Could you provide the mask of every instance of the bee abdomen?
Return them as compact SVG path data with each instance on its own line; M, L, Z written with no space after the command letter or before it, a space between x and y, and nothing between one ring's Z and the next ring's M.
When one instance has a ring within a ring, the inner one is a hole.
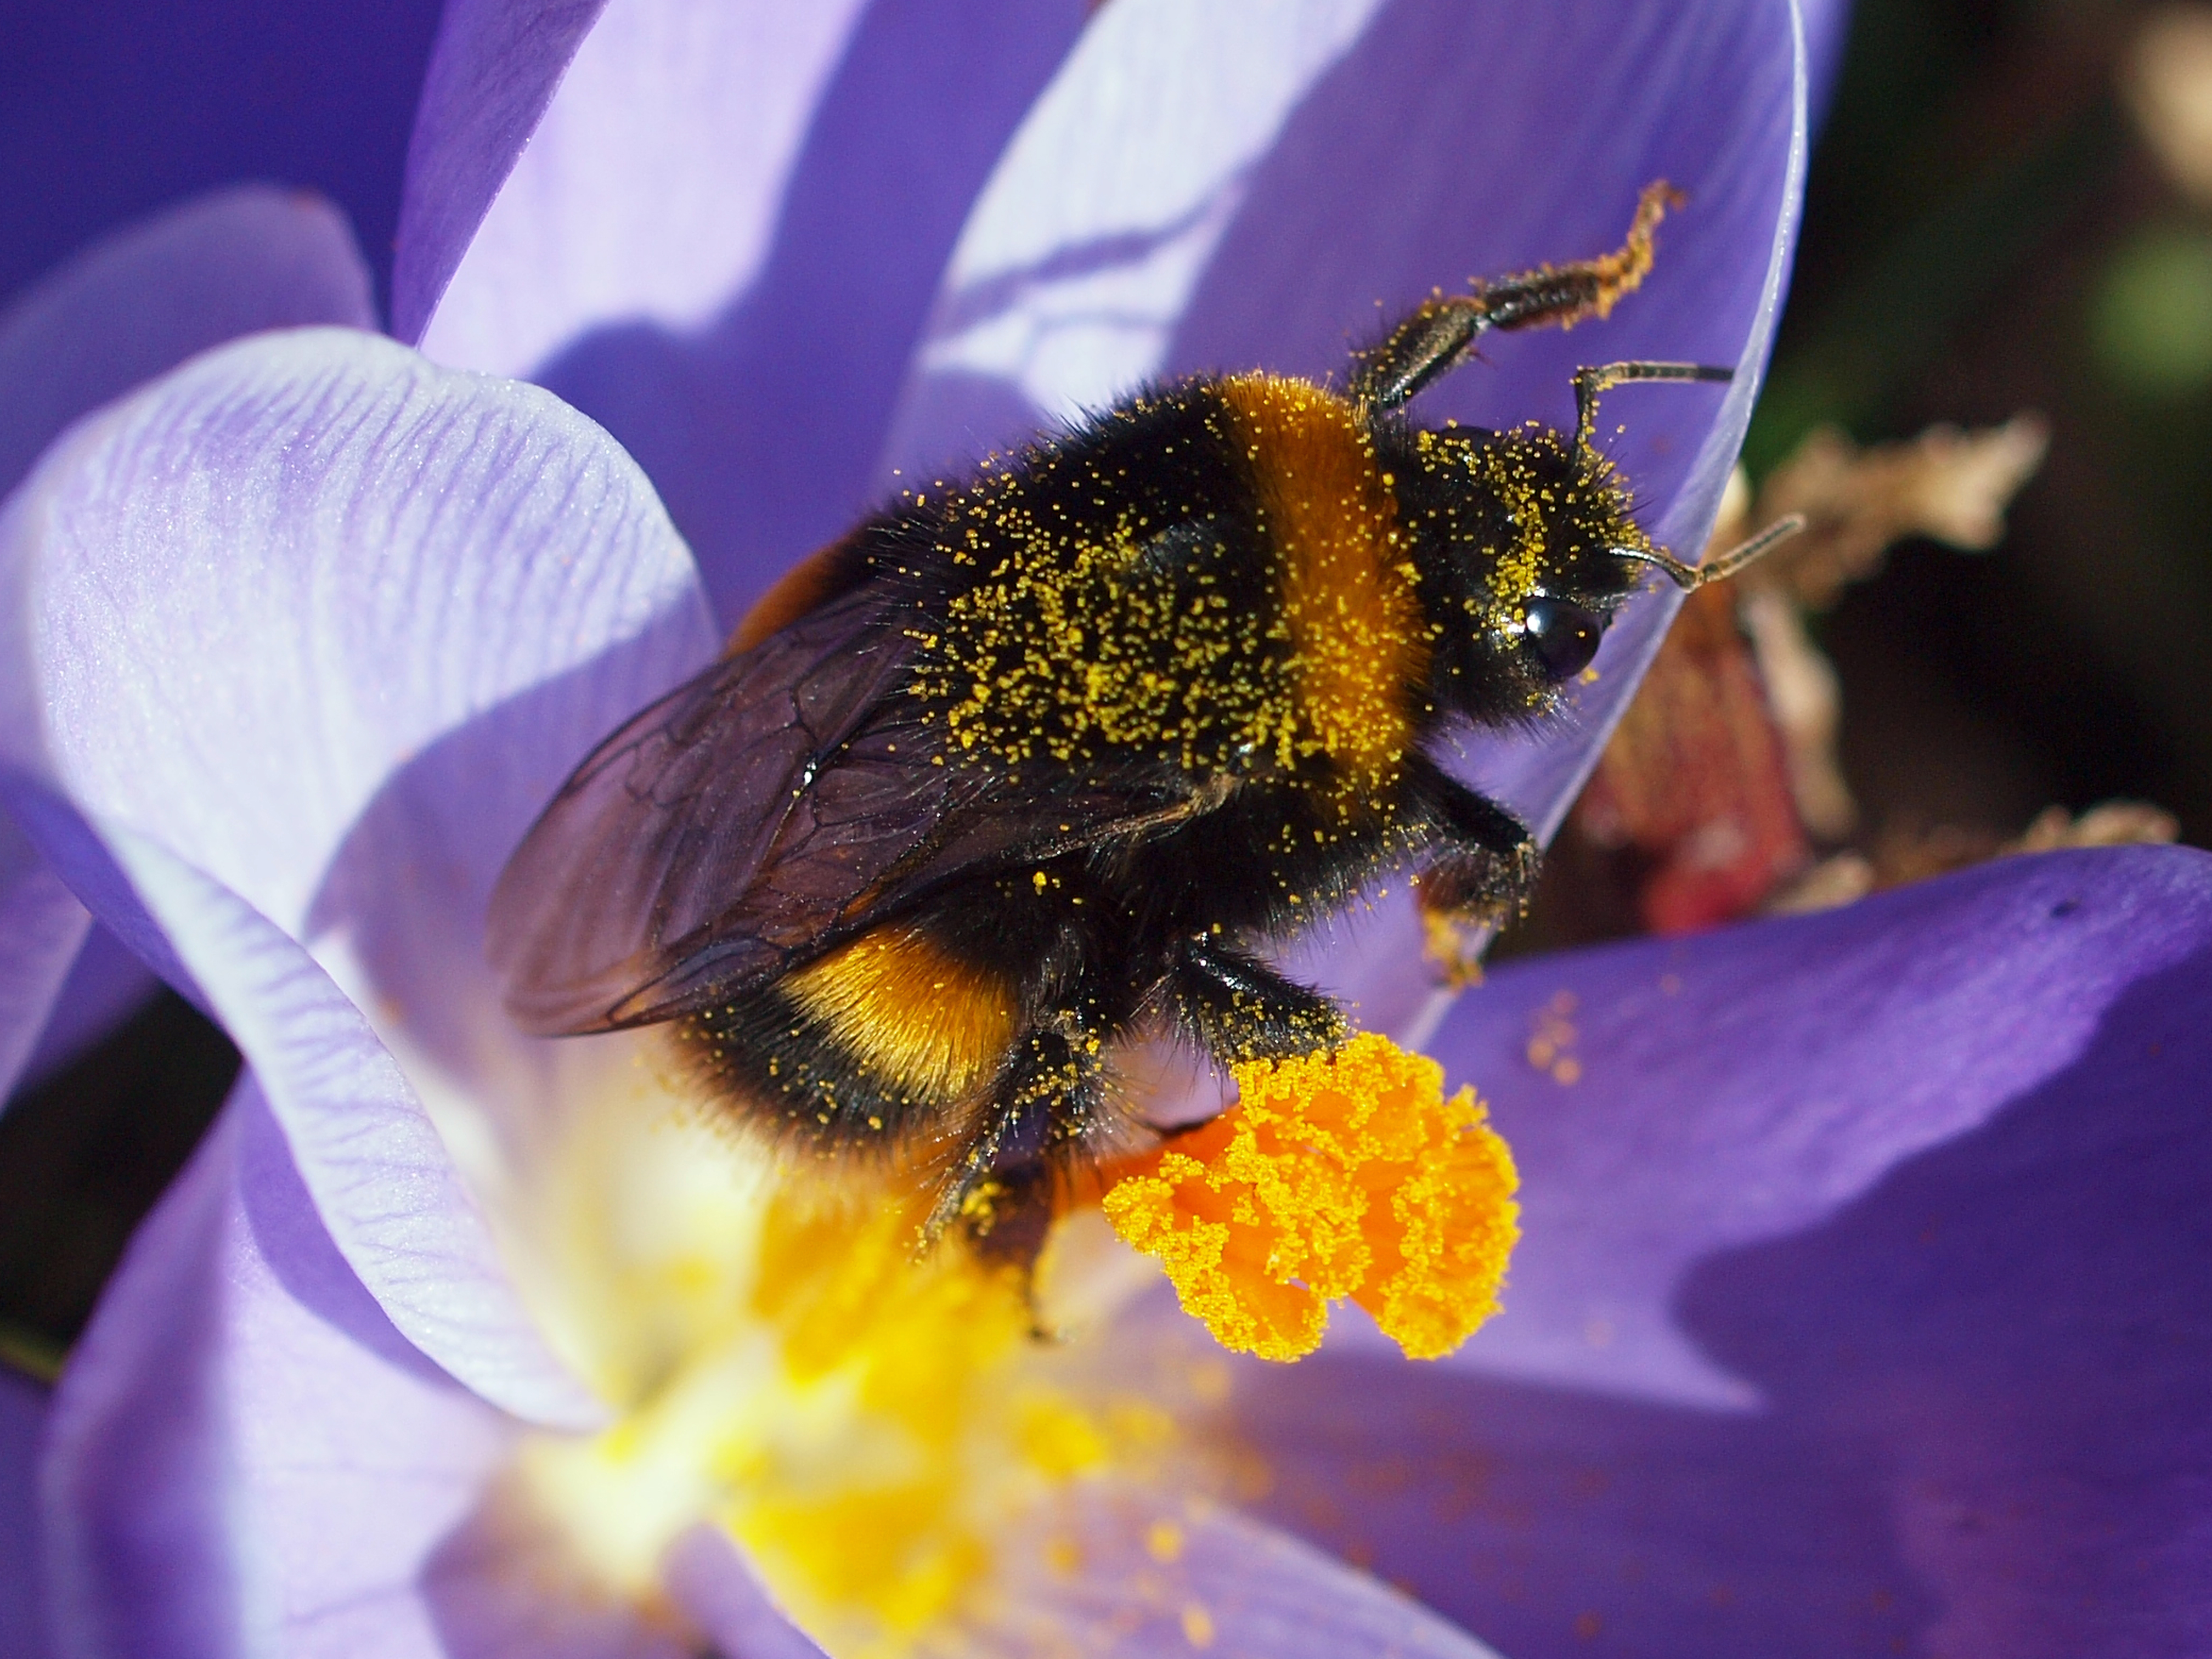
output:
M915 1125L972 1102L998 1074L1019 1031L1020 1011L1012 987L1002 976L958 959L915 923L877 928L761 988L690 1018L685 1034L708 1078L741 1112L766 1118L765 1127L830 1143L894 1139Z

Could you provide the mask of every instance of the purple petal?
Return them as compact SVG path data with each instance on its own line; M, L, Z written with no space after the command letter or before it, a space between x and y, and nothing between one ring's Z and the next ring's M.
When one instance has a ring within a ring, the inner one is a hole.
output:
M2202 1104L2212 1064L2212 858L2191 850L2143 849L2008 860L1818 917L1504 967L1455 1011L1437 1043L1451 1074L1480 1086L1522 1165L1526 1235L1499 1317L1450 1364L1420 1369L1349 1349L1303 1370L1248 1375L1236 1407L1277 1474L1271 1509L1333 1547L1370 1549L1377 1566L1522 1659L1588 1650L1576 1628L1632 1654L2197 1652L2212 1638L2211 1417L2203 1407L2212 1277L2212 1142ZM1534 1067L1524 1051L1536 1030L1580 1063L1572 1082Z
M610 12L592 32L467 254L424 338L440 361L535 378L605 424L646 465L696 552L726 625L789 562L839 534L872 502L878 453L902 374L959 224L1012 128L1066 52L1085 15L1075 0L978 0L956 14L912 0L702 6L642 0Z
M822 1659L822 1650L784 1615L744 1554L725 1531L708 1523L685 1532L670 1547L663 1570L670 1594L727 1659Z
M0 317L0 495L15 486L46 445L76 418L203 350L233 337L268 329L320 323L374 327L370 277L343 216L327 202L309 193L246 185L210 193L123 228L81 252L15 301Z
M450 1554L486 1501L516 1442L514 1425L434 1367L389 1323L334 1249L290 1163L283 1139L250 1079L136 1239L107 1291L58 1392L46 1468L49 1595L74 1652L94 1656L258 1652L458 1658L514 1651L516 1635L471 1621ZM547 1640L532 1650L557 1656L650 1650ZM542 1615L553 1621L571 1609L556 1585L538 1587Z
M579 46L602 11L606 0L453 0L443 9L409 145L393 269L392 331L404 343L417 342L477 228L544 113Z
M54 999L43 1030L36 1033L36 1043L17 1076L20 1086L28 1088L71 1063L153 994L160 982L111 929L95 923L88 928Z
M251 185L212 193L118 232L81 253L9 305L0 322L0 495L13 488L47 443L79 416L205 349L241 334L299 324L374 325L369 276L341 213L313 196ZM0 1096L4 1096L25 1063L84 939L80 907L48 891L58 884L23 861L36 856L21 846L0 853ZM94 962L87 984L60 1011L70 1029L40 1047L40 1066L50 1065L94 1036L151 985L143 971L103 972Z
M525 1101L539 1070L501 1021L478 948L485 896L510 844L568 767L610 725L702 660L712 647L686 557L641 476L603 434L538 390L440 370L379 337L335 330L267 336L202 358L81 430L17 496L0 555L25 596L33 655L0 696L13 763L43 778L9 803L89 908L179 984L196 986L253 1062L345 1255L404 1330L453 1372L523 1416L576 1423L593 1409L538 1339L424 1109L425 1094L450 1113L448 1129L497 1146L499 1128L465 1117L503 1067ZM374 1028L404 1032L411 1074L396 1062Z
M386 276L408 131L439 9L435 0L390 0L366 6L270 7L264 0L200 0L182 8L166 0L10 0L7 13L7 119L0 128L0 295L14 295L71 252L108 231L202 192L253 179L315 191L336 202L357 232L381 281Z
M689 326L705 320L756 272L765 253L787 175L823 87L842 53L865 0L840 0L798 9L756 3L702 8L662 0L629 0L601 17L593 5L573 4L552 13L509 3L467 5L449 15L427 91L417 151L466 160L494 185L477 199L417 167L409 204L450 197L471 220L451 285L422 315L424 348L441 361L514 376L528 372L595 324L636 319ZM466 131L442 131L437 112L471 46L501 81L489 94L478 84L450 100L469 122ZM523 123L506 113L526 82L538 100Z
M47 852L75 890L101 915L120 921L138 903L157 918L176 959L168 976L195 992L259 1071L308 1185L346 1259L409 1339L487 1399L532 1420L580 1428L604 1420L604 1409L553 1352L508 1277L501 1251L411 1081L361 1012L304 948L230 891L148 837L112 822L99 826L98 840L52 805L17 799L16 810L30 805Z
M961 231L887 441L878 487L895 489L896 476L931 477L1116 400L1159 373L1212 366L1201 343L1194 354L1176 355L1177 329L1293 110L1344 58L1379 10L1375 0L1326 0L1279 15L1130 0L1103 10L1018 131ZM1266 264L1292 266L1312 250L1294 245L1266 250ZM1279 358L1285 338L1277 327L1261 348Z
M44 1659L48 1651L40 1601L40 1534L35 1472L48 1411L47 1392L24 1377L0 1370L0 1659Z
M1003 1544L990 1611L957 1630L945 1650L1001 1659L1062 1651L1103 1656L1148 1656L1213 1650L1256 1659L1330 1659L1346 1655L1392 1655L1402 1659L1494 1659L1490 1649L1395 1589L1281 1532L1212 1504L1180 1504L1157 1493L1081 1484Z
M89 915L4 811L0 811L0 1098L4 1100L27 1065L88 930Z
M390 1323L333 1246L290 1159L284 1138L251 1077L127 1252L59 1389L44 1471L48 1592L72 1653L95 1659L274 1651L331 1659L674 1659L696 1649L665 1616L649 1616L606 1589L513 1497L509 1476L521 1437L517 1426L429 1364Z

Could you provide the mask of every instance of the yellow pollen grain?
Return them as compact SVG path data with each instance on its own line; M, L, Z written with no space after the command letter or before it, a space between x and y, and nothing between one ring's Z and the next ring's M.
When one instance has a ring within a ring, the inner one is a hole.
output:
M1131 1165L1103 1199L1105 1215L1127 1243L1160 1261L1182 1305L1225 1348L1280 1361L1298 1358L1320 1345L1331 1300L1356 1301L1411 1358L1437 1358L1451 1352L1494 1312L1509 1255L1519 1235L1516 1176L1509 1151L1470 1088L1445 1098L1440 1066L1374 1034L1360 1034L1332 1054L1235 1066L1239 1106Z
M1202 1650L1211 1647L1215 1638L1215 1625L1211 1614L1203 1605L1194 1602L1184 1605L1180 1620L1182 1634L1188 1645L1194 1650Z
M966 544L981 579L951 599L941 629L920 635L911 692L934 705L925 720L941 720L955 750L1015 764L1046 757L1066 765L1089 763L1109 752L1137 750L1189 770L1221 771L1248 750L1270 750L1291 717L1292 696L1281 653L1269 648L1267 618L1229 604L1214 550L1178 572L1146 556L1161 528L1135 505L1081 527L1045 511L1053 489L1090 484L1103 501L1109 480L1084 474L1096 461L1048 452L1034 458L1024 476L995 474L952 500L946 540ZM1142 404L1108 419L1138 418Z

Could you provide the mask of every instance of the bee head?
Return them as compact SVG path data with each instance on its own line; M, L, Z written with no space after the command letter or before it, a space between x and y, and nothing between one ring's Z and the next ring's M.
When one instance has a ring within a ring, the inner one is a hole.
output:
M1631 516L1631 495L1610 464L1588 444L1534 423L1506 433L1456 427L1407 433L1408 463L1392 481L1433 634L1431 696L1441 706L1492 724L1541 712L1588 666L1614 612L1661 553Z

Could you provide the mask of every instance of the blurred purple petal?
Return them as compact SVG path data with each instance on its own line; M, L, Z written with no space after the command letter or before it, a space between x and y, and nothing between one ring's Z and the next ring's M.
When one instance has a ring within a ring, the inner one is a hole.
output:
M723 1659L822 1659L823 1650L785 1617L743 1553L724 1530L704 1523L680 1535L669 1549L663 1572L672 1597L714 1643Z
M606 0L453 0L444 8L424 79L409 149L395 249L392 303L392 334L404 343L416 343L489 207L528 143L584 37L598 19Z
M40 1534L35 1474L48 1411L48 1391L24 1377L0 1369L0 1659L45 1659L49 1651L39 1602Z
M1839 71L1850 21L1850 0L1797 0L1807 37L1807 74L1812 129L1817 132L1824 123Z
M0 809L0 1100L4 1100L26 1069L89 927L88 914L3 811Z
M2212 1135L2202 1108L2212 1064L2212 857L2148 848L2011 860L1818 917L1504 967L1455 1009L1437 1044L1451 1075L1480 1086L1521 1164L1526 1232L1499 1317L1449 1364L1418 1370L1347 1348L1297 1372L1251 1372L1237 1391L1238 1413L1277 1473L1270 1509L1334 1548L1354 1547L1520 1659L1584 1651L1587 1636L1640 1655L2197 1652L2212 1634L2212 1548L2206 1545L2212 1449L2203 1409L2212 1284ZM1537 1030L1582 1067L1565 1082L1525 1057Z
M1001 1565L995 1607L929 1650L1006 1659L1062 1651L1129 1658L1211 1650L1263 1659L1338 1659L1338 1656L1389 1655L1400 1659L1496 1659L1490 1649L1397 1590L1276 1529L1211 1504L1179 1505L1156 1494L1087 1483L1077 1486L1005 1547L1020 1555Z
M386 276L409 126L438 13L437 0L391 0L368 6L289 6L257 0L9 0L7 20L7 119L0 126L0 295L12 295L94 238L196 195L254 179L317 191L336 203L358 234L380 282Z
M83 428L15 499L0 550L26 595L34 660L11 665L8 749L72 808L25 788L11 804L90 908L181 984L195 984L256 1066L343 1249L404 1329L458 1374L522 1415L574 1423L592 1409L543 1349L422 1105L426 1088L458 1113L484 1105L465 1085L517 1059L478 954L483 897L510 845L565 771L608 726L697 664L712 647L687 559L641 476L601 432L536 389L442 371L368 334L306 330L250 341L203 358ZM407 1030L410 1078L371 1026ZM448 1130L496 1140L497 1127L456 1120Z
M786 565L839 534L872 501L878 450L907 358L960 223L1001 147L1083 25L1076 0L984 0L952 14L915 0L702 7L644 0L611 11L592 32L464 261L424 339L440 360L535 378L608 427L645 465L694 549L726 627Z
M387 1322L333 1249L290 1164L283 1139L249 1079L135 1240L58 1389L45 1473L52 1615L73 1653L88 1656L232 1654L264 1650L316 1655L445 1656L453 1652L419 1582L437 1545L470 1510L513 1443L512 1425L423 1358Z

